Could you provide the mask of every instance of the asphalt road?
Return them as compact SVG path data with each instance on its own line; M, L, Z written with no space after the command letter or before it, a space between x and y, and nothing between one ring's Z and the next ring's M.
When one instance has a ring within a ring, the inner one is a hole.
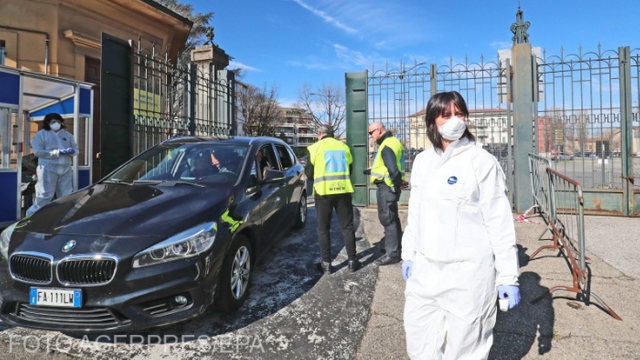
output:
M335 215L331 234L335 273L323 277L317 268L319 253L317 242L315 210L311 201L307 226L302 230L291 233L276 244L270 255L262 259L253 275L249 298L240 310L230 315L211 311L196 319L186 323L134 333L127 333L87 335L35 330L0 324L0 359L40 359L44 356L53 360L75 359L279 359L351 359L354 355L367 323L378 271L373 264L372 250L362 235L362 227L357 232L357 248L365 267L352 274L347 269L347 259ZM356 215L356 227L360 225Z

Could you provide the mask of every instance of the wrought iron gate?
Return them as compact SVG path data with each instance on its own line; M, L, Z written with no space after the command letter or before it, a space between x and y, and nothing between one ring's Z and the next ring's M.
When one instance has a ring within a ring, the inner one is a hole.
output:
M640 101L640 50L622 46L616 51L583 52L548 56L538 48L519 47L514 38L514 48L500 51L495 61L468 62L443 65L419 63L398 65L347 75L347 109L365 109L368 123L379 120L400 139L406 148L405 161L409 177L413 159L418 152L429 146L424 121L424 110L431 95L443 91L456 90L464 96L470 110L468 125L481 145L498 158L507 176L512 203L517 211L533 205L528 174L528 154L533 153L553 160L554 169L580 183L585 195L585 214L640 216L640 182L634 182L640 173L640 131L638 109ZM366 144L366 123L349 127L351 144ZM353 104L354 82L365 81L366 105ZM354 202L364 205L374 203L373 189L367 189L358 194L358 186ZM363 186L367 182L355 174L355 184ZM374 144L368 144L368 154L375 152ZM406 192L400 202L405 202L410 195ZM522 50L528 51L528 55L522 57Z
M158 52L154 43L145 44L141 38L133 47L133 106L134 122L133 133L134 155L166 139L181 135L210 136L233 136L235 118L234 103L234 73L227 70L219 70L206 66L198 66L192 62L185 65L173 65L166 56Z
M234 101L235 80L234 73L225 69L219 70L207 63L181 62L185 65L173 65L166 55L159 52L155 43L140 39L136 42L128 42L103 34L101 110L101 153L109 155L102 157L101 174L105 175L133 156L169 138L184 135L227 137L233 135L236 121Z
M387 66L383 69L372 69L371 73L365 72L367 80L367 109L369 123L380 120L405 146L405 166L409 179L413 160L418 153L430 146L424 122L424 110L431 95L439 92L456 90L465 98L471 113L467 121L469 128L483 146L498 158L506 174L509 184L513 183L512 171L513 163L511 154L513 146L511 127L512 110L507 95L511 79L508 75L508 61L486 61L482 58L480 62L466 62L462 64L454 64L452 60L448 65L442 65L418 63L410 65L401 63L396 67ZM369 153L373 155L375 144L369 143ZM376 196L369 196L368 201L373 203ZM406 200L407 192L400 201Z
M580 183L585 197L585 212L589 214L640 216L640 183L633 180L640 175L640 131L638 113L640 75L640 50L627 47L604 51L599 46L596 52L582 52L581 47L577 54L543 55L536 58L538 75L536 110L537 154L553 159L553 168Z

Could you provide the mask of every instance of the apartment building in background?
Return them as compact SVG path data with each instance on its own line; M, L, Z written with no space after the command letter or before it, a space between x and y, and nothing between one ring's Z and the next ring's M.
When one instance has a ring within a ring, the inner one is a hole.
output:
M280 107L280 121L276 124L274 136L279 137L291 145L296 153L303 155L305 148L317 141L317 128L312 115L302 109L291 107Z

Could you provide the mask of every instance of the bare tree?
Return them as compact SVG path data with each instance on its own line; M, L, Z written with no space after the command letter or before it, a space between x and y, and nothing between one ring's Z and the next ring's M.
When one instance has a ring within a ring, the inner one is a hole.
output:
M277 101L277 89L274 85L267 93L266 87L261 89L253 85L247 85L247 87L240 96L239 106L241 107L241 111L246 121L244 125L244 131L250 136L275 136L276 126L280 119L279 105Z
M235 80L237 81L241 81L246 76L247 70L241 67L239 67L235 68L229 69L229 71L234 73Z
M346 130L345 91L343 87L333 84L324 84L319 88L314 91L309 84L305 84L298 92L298 101L294 106L304 110L310 114L317 125L324 124L328 124L333 127L336 138L341 137Z

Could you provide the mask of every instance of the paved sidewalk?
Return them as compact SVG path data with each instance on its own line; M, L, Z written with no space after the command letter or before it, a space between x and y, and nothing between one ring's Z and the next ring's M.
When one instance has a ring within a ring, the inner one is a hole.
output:
M495 330L494 344L490 359L640 359L640 313L638 309L640 294L640 265L638 259L640 252L640 219L634 218L602 217L586 216L585 221L586 240L591 274L591 292L599 297L621 317L622 321L616 320L598 306L592 296L591 306L576 300L574 293L558 290L534 303L531 301L556 286L572 286L572 276L567 264L557 251L543 250L534 260L528 261L528 257L541 246L551 244L550 232L545 232L545 225L528 222L516 222L517 241L520 251L521 272L520 281L523 303L506 313L499 312ZM380 268L367 328L354 358L358 360L407 359L403 326L404 284L400 271L400 263ZM378 247L383 234L375 209L359 209L366 238L373 248ZM534 222L541 222L540 217L534 216L527 218ZM401 213L402 222L406 222L406 210Z

